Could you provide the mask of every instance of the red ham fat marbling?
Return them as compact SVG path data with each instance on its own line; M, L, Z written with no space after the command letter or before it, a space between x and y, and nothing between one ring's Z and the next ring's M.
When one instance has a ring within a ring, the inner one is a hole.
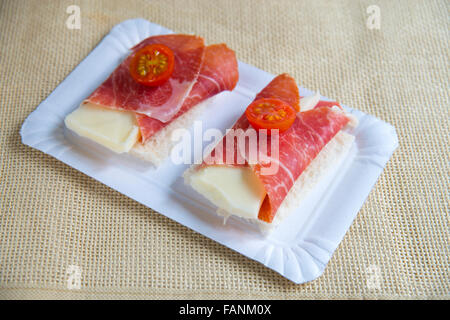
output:
M234 52L224 44L211 45L206 47L204 57L204 61L201 68L200 73L191 91L180 109L173 118L174 120L199 103L225 90L233 90L237 83L239 77L237 60ZM165 123L142 114L137 114L137 120L141 132L142 142L144 142L160 130L169 124L169 122Z
M289 129L279 135L279 149L278 157L271 157L271 139L267 139L267 157L263 162L259 158L255 164L244 164L250 166L263 184L267 193L259 212L258 219L270 223L272 222L278 209L297 179L324 147L349 121L348 117L342 112L333 109L327 106L323 106L307 111L298 113L295 121ZM274 97L289 103L298 103L299 95L295 80L284 73L277 77L256 96L257 98L266 97ZM199 168L209 165L219 165L238 166L242 164L226 162L226 155L229 150L238 153L238 149L234 143L234 150L227 148L226 139L231 137L230 131L204 161ZM232 129L242 129L244 133L252 128L244 114L234 125ZM264 175L262 169L270 166L275 162L279 166L275 174ZM217 159L218 151L222 154ZM233 161L237 161L236 154Z
M146 115L162 122L169 122L181 108L197 80L199 74L204 60L205 48L204 40L199 37L191 35L174 34L149 37L131 49L132 53L118 66L105 82L103 82L85 101L104 106L109 108L133 111L137 113ZM154 87L145 86L134 81L130 74L129 68L132 57L138 50L150 44L162 44L167 46L173 51L175 59L174 71L168 81L161 85Z
M279 158L271 161L279 161L279 169L277 173L273 175L261 175L261 169L265 166L271 165L267 164L258 163L252 166L254 171L262 182L265 187L267 194L259 212L258 219L271 223L279 207L296 180L323 148L349 121L346 115L326 106L303 112L299 113L291 128L286 132L280 134L279 139Z

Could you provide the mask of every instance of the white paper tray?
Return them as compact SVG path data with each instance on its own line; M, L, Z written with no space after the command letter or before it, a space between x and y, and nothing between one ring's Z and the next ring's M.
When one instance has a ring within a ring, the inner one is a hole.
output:
M99 86L128 54L131 47L151 35L171 33L168 29L141 19L132 19L118 24L29 117L22 126L21 133L23 143L50 155L139 202L180 223L252 259L258 261L296 283L311 281L321 275L326 265L354 219L391 155L398 145L398 139L394 127L370 115L345 107L361 121L354 133L356 142L344 164L319 182L298 210L286 219L273 233L266 237L257 230L230 218L225 226L223 219L215 214L215 207L184 184L182 174L189 165L175 165L169 160L157 169L133 159L128 155L118 155L77 137L66 130L63 121L66 115L76 108L92 91ZM222 93L213 99L202 118L204 128L220 128L224 133L242 113L255 96L274 76L252 66L239 62L240 79L235 91ZM311 91L300 88L300 95L310 95Z

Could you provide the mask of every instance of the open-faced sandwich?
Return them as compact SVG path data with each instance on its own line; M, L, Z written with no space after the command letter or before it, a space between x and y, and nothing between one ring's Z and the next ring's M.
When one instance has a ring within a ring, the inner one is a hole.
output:
M184 174L185 182L218 207L217 213L226 217L233 215L246 219L257 224L265 230L273 230L290 212L299 207L305 196L331 167L338 165L346 157L355 137L345 131L348 126L357 127L357 119L349 114L336 102L320 100L320 94L300 98L298 88L294 79L285 73L273 79L255 98L233 127L204 159L201 164L192 166ZM252 140L251 131L257 132L256 155L252 157L250 151L251 143L244 143L242 148L238 141Z
M190 127L192 122L199 116L204 106L201 102L225 90L233 90L239 78L237 61L234 52L224 44L220 44L205 46L203 39L194 35L170 34L149 37L132 48L130 54L96 90L74 111L65 118L65 125L79 135L94 141L118 153L128 152L158 166L168 156L173 145L170 138L174 129Z

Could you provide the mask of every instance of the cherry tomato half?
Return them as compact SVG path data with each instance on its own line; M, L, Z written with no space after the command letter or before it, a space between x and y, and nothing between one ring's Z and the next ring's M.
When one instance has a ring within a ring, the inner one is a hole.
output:
M281 132L285 131L291 127L296 117L296 113L292 106L281 100L270 98L263 98L253 101L247 108L245 112L247 118L251 125L256 129L268 129L268 134L270 134L272 129L277 129Z
M135 81L143 85L150 86L157 86L163 83L169 79L174 69L174 55L171 49L164 45L160 44L152 44L146 46L135 53L130 63L130 74Z

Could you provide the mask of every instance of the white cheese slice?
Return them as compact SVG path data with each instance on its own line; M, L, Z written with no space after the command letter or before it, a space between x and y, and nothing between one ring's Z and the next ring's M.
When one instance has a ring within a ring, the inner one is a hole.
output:
M260 208L266 194L264 187L250 167L209 166L201 169L193 173L190 177L190 185L197 191L218 207L228 212L246 219L257 219Z
M118 153L128 152L139 139L140 133L134 113L125 111L114 110L90 103L82 104L82 105L65 118L65 123L67 127L75 132L79 135L90 139Z
M300 112L302 112L307 111L312 109L317 105L320 100L320 96L321 98L319 91L317 91L314 95L306 96L300 99Z

